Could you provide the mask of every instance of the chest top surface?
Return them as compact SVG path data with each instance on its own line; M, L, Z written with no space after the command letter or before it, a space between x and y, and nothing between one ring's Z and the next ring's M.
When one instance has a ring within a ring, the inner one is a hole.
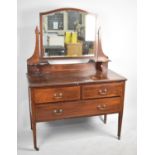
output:
M111 70L108 70L107 78L101 79L93 79L92 80L91 75L87 75L84 73L70 73L66 74L62 73L50 74L33 74L29 75L27 74L29 85L29 87L42 87L49 86L66 85L73 85L97 83L117 82L121 81L125 81L126 79L126 78L116 73Z

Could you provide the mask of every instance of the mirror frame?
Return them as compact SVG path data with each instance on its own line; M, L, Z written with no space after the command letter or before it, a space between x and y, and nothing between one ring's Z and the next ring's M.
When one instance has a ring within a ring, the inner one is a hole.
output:
M98 43L98 38L97 23L97 15L93 13L89 12L86 11L81 9L75 8L61 8L57 9L49 11L44 12L40 12L40 58L45 60L58 59L89 59L87 58L91 59L95 59L97 55ZM43 22L43 16L46 15L57 12L59 12L60 11L74 11L81 12L95 16L96 20L95 25L96 29L95 27L95 38L94 45L95 43L94 52L94 56L85 56L69 57L64 57L66 56L62 57L57 56L51 57L44 57L43 41L43 25L42 20Z

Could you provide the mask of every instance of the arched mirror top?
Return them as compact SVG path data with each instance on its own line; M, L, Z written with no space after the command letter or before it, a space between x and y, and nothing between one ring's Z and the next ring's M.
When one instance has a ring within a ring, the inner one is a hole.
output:
M97 49L97 27L96 22L97 18L96 14L91 13L84 10L79 9L75 8L62 8L54 10L43 12L40 13L40 40L41 58L44 59L60 59L81 58L92 58L92 59L96 57Z

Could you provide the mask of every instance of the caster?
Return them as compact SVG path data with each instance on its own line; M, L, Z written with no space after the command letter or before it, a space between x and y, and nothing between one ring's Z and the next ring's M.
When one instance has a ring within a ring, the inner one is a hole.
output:
M39 148L38 147L34 147L36 151L39 151Z

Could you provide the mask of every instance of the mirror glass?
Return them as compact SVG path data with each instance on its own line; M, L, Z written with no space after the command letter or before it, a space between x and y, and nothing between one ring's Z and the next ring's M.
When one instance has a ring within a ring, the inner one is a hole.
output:
M90 14L83 12L72 10L62 10L64 11L59 11L47 14L41 16L42 18L42 42L43 46L42 47L43 53L43 57L64 57L88 57L93 56L95 55L95 51L96 27L96 19L95 15Z

